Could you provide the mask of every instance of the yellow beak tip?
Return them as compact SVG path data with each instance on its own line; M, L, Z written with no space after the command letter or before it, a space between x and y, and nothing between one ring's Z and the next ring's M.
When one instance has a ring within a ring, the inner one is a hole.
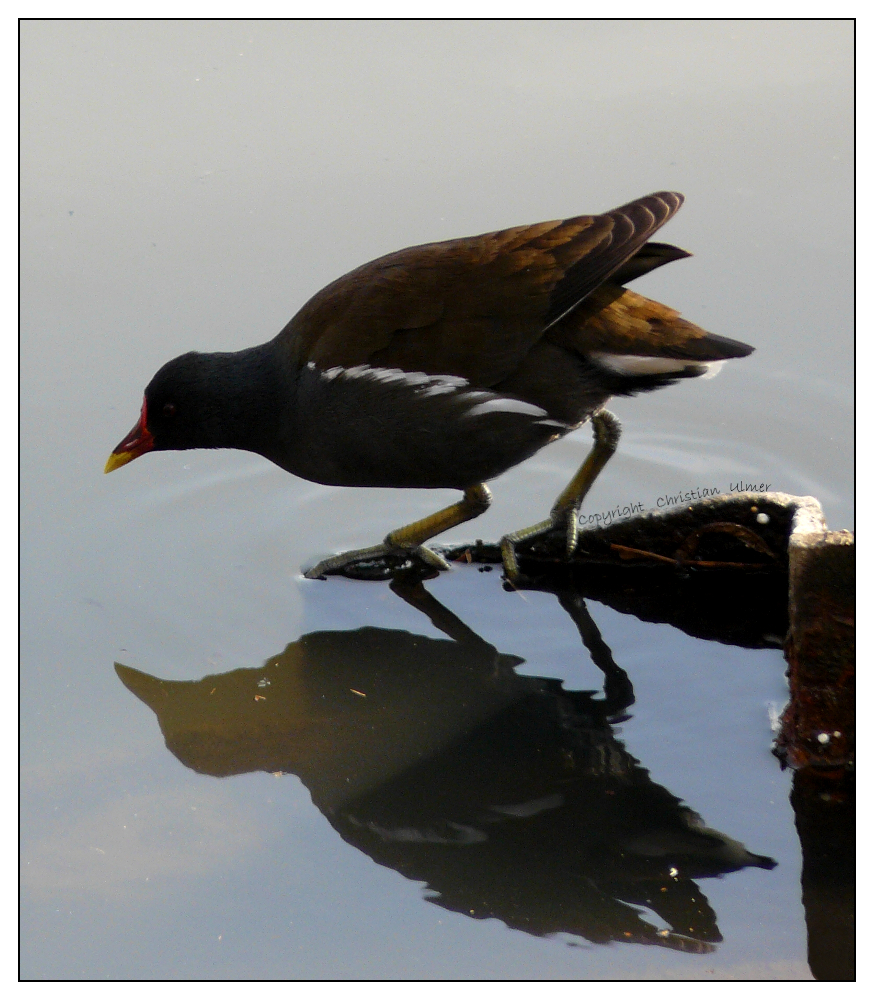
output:
M113 452L109 457L104 468L104 474L109 473L121 467L131 461L136 456L131 452L121 452L117 453Z

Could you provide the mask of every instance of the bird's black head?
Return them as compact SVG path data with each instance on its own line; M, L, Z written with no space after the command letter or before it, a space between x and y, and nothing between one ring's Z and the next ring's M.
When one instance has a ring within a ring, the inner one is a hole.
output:
M145 390L144 401L145 426L153 440L152 451L218 447L222 445L221 434L222 426L228 416L227 407L230 402L222 398L223 379L216 377L215 355L189 352L165 364L155 375Z
M170 361L159 370L146 388L139 422L110 455L105 471L110 472L149 451L227 447L260 450L256 445L258 435L270 421L269 408L273 399L270 356L262 347L233 353L187 353Z

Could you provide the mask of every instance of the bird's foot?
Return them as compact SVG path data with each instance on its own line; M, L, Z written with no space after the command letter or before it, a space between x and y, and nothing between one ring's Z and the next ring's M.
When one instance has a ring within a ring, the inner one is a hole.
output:
M321 561L304 572L304 576L309 579L323 578L328 575L343 575L356 579L387 579L404 570L417 566L439 571L450 570L450 564L441 555L424 545L404 547L386 541L378 545L337 554Z
M566 536L566 553L569 560L576 550L578 531L577 508L570 509L553 509L547 519L530 526L505 535L500 542L506 580L511 584L521 583L524 577L519 568L516 546L519 542L528 542L548 534L554 530L564 528Z
M547 519L532 526L506 535L501 541L502 554L506 577L510 584L518 583L521 577L514 546L519 542L532 540L562 527L565 531L567 559L571 558L576 550L578 535L578 513L585 497L601 471L615 451L620 437L621 426L615 415L602 407L594 412L591 417L594 439L594 445L577 472L556 500Z

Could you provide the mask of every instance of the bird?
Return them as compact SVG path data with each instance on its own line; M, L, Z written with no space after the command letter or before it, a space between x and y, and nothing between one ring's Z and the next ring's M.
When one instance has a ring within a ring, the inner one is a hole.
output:
M304 572L310 579L349 571L362 564L399 558L442 571L449 568L445 558L426 544L432 537L482 514L491 503L490 481L590 420L594 439L591 451L542 521L506 534L500 541L505 574L509 581L521 579L516 546L558 528L564 530L568 557L575 553L579 510L585 496L618 445L621 424L605 406L609 399L657 389L687 378L712 375L726 360L748 356L754 347L701 329L672 309L624 287L635 279L691 253L650 239L683 205L682 194L665 191L644 196L603 214L579 216L407 248L373 260L335 280L312 297L274 338L259 346L233 352L186 353L162 366L147 386L138 423L111 453L104 470L110 472L151 451L232 448L255 452L298 477L326 485L461 490L461 499L433 514L389 532L382 543L325 558Z

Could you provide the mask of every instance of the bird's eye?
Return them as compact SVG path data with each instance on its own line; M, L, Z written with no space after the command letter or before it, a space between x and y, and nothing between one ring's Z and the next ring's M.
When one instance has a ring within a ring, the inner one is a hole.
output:
M171 402L166 402L163 407L163 411L164 415L169 417L175 415L177 409L175 404Z

